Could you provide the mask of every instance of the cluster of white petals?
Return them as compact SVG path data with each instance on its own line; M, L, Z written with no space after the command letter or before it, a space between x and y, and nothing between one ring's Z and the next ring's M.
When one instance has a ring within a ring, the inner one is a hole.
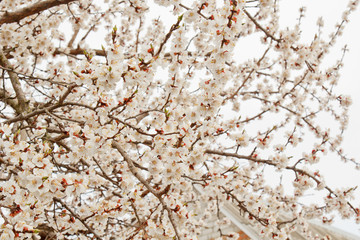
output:
M188 1L174 0L104 0L100 1L80 0L1 0L0 7L0 239L196 239L210 218L217 218L219 237L237 238L237 234L224 235L220 228L229 224L229 220L220 216L220 207L231 202L239 211L240 215L250 219L264 237L287 240L292 232L300 229L308 239L319 239L308 229L308 220L321 218L325 223L334 212L360 222L360 209L352 203L355 188L335 189L327 185L316 164L324 159L327 152L336 153L339 159L359 167L359 163L346 157L340 147L343 133L348 122L347 112L352 99L336 92L342 61L324 69L322 62L360 1L352 0L330 38L317 36L310 42L301 41L300 22L291 29L282 29L279 25L278 0L229 0L225 1L207 0ZM239 50L246 53L242 40L250 37L263 52L244 61L239 60ZM302 203L302 197L310 192L320 200L315 204ZM337 128L330 129L322 120L324 116ZM279 177L273 181L267 179L266 172ZM325 23L321 17L317 23L320 32Z

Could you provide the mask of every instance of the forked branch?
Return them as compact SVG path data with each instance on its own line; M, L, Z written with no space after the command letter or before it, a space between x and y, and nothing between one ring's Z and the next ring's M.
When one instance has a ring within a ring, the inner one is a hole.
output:
M112 147L116 149L122 156L127 163L130 171L147 189L150 192L157 198L162 205L164 209L166 209L168 216L176 235L176 238L179 240L181 239L176 226L175 224L175 220L172 214L172 210L168 207L162 198L162 196L167 192L165 191L161 191L159 192L154 189L139 173L133 163L133 162L130 157L124 150L119 143L118 143L114 141L112 143Z
M21 87L21 85L17 74L12 71L10 71L13 69L11 64L1 49L3 47L0 47L0 65L5 68L10 69L12 69L9 71L7 71L13 88L16 94L16 98L18 102L16 107L15 109L18 114L24 113L26 111L27 105L27 101L24 93Z

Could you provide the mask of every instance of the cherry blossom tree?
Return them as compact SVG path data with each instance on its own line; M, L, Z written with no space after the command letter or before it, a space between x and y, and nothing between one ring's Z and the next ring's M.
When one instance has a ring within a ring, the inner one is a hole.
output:
M0 5L0 101L0 236L4 239L196 239L209 216L219 216L219 210L226 201L237 207L240 214L253 222L264 236L276 239L286 239L293 230L301 231L308 240L316 237L308 230L308 221L315 218L329 223L334 213L360 222L360 211L353 201L354 185L340 190L327 185L317 162L326 160L325 154L336 154L338 159L359 168L359 163L345 155L341 149L342 134L347 124L350 98L335 91L343 59L330 66L323 66L323 61L346 25L350 13L355 10L358 0L351 0L330 37L323 30L323 20L319 18L317 33L309 43L301 39L301 21L304 9L300 11L298 23L291 28L282 29L279 25L279 2L275 0L203 0L191 1L169 0L107 0L101 1L79 0L1 0ZM245 39L252 39L258 50L244 60L240 57L252 46L242 44ZM100 31L106 32L101 40L89 41ZM306 194L312 194L315 200L310 203L302 200ZM237 239L235 233L225 237ZM169 14L165 21L161 14ZM219 228L219 236L225 236ZM221 224L227 220L219 218Z

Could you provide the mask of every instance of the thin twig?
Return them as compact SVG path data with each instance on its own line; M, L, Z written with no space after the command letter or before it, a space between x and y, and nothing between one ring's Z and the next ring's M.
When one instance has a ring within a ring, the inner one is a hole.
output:
M53 197L54 202L57 202L61 204L64 208L70 212L70 214L80 221L97 239L101 240L102 238L96 233L95 232L87 223L68 206L59 198Z

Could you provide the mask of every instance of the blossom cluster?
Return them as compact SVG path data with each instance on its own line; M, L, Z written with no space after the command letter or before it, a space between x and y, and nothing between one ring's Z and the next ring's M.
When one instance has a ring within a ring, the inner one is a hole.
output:
M282 29L279 25L278 1L270 0L245 1L241 0L196 0L189 4L179 0L129 1L51 0L39 1L2 0L0 4L0 109L0 239L44 239L51 236L62 239L197 239L210 217L217 216L220 237L237 238L236 234L224 235L220 228L230 222L218 213L224 203L231 203L259 229L259 234L276 239L286 239L298 228L310 239L318 239L309 229L307 220L327 219L335 210L344 217L360 222L360 210L352 201L355 188L334 189L326 184L325 179L316 165L328 152L337 154L340 159L360 167L359 163L346 157L340 148L342 136L348 121L347 113L352 99L335 92L342 63L326 68L321 65L329 50L340 34L359 1L350 1L342 20L329 39L318 36L310 43L300 41L300 22L291 29ZM260 56L251 56L245 61L240 61L237 54L242 38L252 37L263 51ZM321 200L318 204L304 204L301 198L311 191ZM321 122L322 113L338 127L330 129ZM267 172L279 177L280 181L267 179ZM103 34L103 38L95 40L90 37ZM318 25L321 30L325 22L320 19Z

